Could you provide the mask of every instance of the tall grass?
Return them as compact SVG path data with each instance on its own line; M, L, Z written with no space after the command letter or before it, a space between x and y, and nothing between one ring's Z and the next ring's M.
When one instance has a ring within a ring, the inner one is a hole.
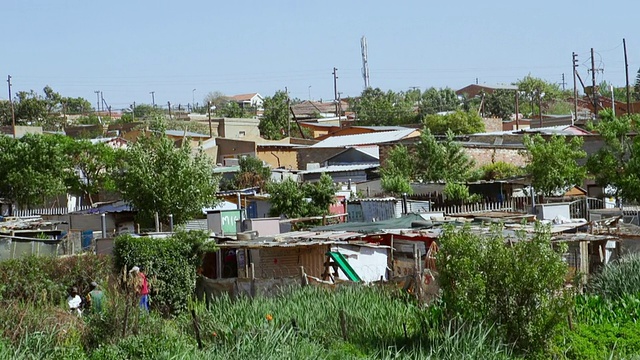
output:
M640 253L634 253L625 255L617 260L606 265L604 267L600 273L592 277L589 283L589 292L598 295L609 298L620 298L626 295L636 295L640 294Z

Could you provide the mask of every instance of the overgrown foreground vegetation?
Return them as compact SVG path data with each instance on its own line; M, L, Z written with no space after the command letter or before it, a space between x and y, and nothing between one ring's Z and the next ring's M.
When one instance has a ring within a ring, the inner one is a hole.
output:
M466 230L447 229L438 259L443 297L428 306L421 306L414 296L393 288L357 285L334 288L292 288L275 298L238 299L220 298L207 305L192 298L192 285L176 288L178 283L194 279L198 253L203 249L196 236L183 234L153 244L125 236L116 241L115 258L88 255L64 258L31 258L0 262L0 359L342 359L365 358L396 359L497 359L530 358L580 359L631 358L640 352L640 328L636 323L640 316L639 277L640 257L631 256L604 268L601 274L592 279L584 296L561 288L566 275L558 249L551 247L548 234L541 228L538 237L506 245L498 229L488 238L480 239ZM67 286L81 286L95 280L102 284L108 299L104 313L86 313L80 318L67 312L64 300ZM142 313L123 276L133 262L145 266L153 284L158 284L151 313ZM174 253L181 253L185 259L167 267L158 266Z

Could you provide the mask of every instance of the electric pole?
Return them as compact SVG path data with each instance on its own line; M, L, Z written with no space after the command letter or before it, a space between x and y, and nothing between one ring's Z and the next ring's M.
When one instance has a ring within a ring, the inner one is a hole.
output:
M578 64L577 54L574 51L572 54L573 80L573 86L574 108L574 114L572 122L572 126L578 119L577 106L578 102L577 95L578 94L577 89L577 84L576 79Z
M334 88L334 92L335 110L336 114L339 120L340 117L340 115L338 112L338 98L337 81L338 77L337 75L337 71L338 69L334 67L333 70L332 75L333 73Z
M15 113L14 106L13 104L11 90L12 85L11 82L11 77L9 74L7 78L8 86L8 94L9 102L11 110L12 122L12 127L13 137L15 140L16 136L16 132Z
M595 49L591 48L591 65L592 81L593 91L592 89L593 94L593 98L594 114L596 118L598 114L598 99L599 95L596 89L596 71L600 71L604 70L600 68L596 70L595 65L594 50Z
M167 105L168 103L168 108L169 120L173 119L172 118L171 111L171 104L168 100Z
M364 83L364 88L366 89L370 87L369 78L368 56L368 49L367 44L366 37L362 36L361 41L361 45L362 59L363 65L362 72Z
M565 86L566 84L565 79L565 75L566 74L562 73L562 80L561 84L562 86L562 90L565 91Z
M97 90L93 92L96 94L97 98L97 103L96 101L97 106L96 108L96 112L99 112L100 110L100 91Z
M155 106L155 91L151 91L150 93L152 96L152 105L155 109L156 104Z
M626 94L627 110L627 114L631 114L632 113L630 107L630 93L629 76L629 72L627 55L626 42L626 41L623 37L623 44L624 56L625 64L626 86Z
M211 113L211 101L208 101L208 109L207 107L208 117L209 132L210 138L214 137L212 135L212 130Z

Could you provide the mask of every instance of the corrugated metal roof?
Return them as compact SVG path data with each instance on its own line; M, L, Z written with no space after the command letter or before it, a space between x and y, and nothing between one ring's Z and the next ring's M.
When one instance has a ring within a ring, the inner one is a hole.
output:
M349 171L358 171L376 168L380 166L379 164L357 164L355 165L331 165L326 167L322 167L314 169L300 171L297 173L302 175L316 173L331 173Z
M204 137L208 138L211 137L207 134L203 134L194 132L178 130L166 130L165 133L166 135L180 137L184 136L189 137Z
M352 135L336 136L330 137L311 146L313 148L343 147L359 145L377 144L392 141L400 140L412 134L417 129L406 129L404 130L377 132L373 133Z

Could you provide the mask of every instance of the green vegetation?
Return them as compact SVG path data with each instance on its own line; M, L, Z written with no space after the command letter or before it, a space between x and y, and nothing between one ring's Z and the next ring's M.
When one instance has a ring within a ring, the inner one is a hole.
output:
M263 116L260 121L259 125L260 135L266 139L273 140L282 139L288 135L287 132L290 125L289 121L288 93L282 91L278 91L271 97L266 97L263 102L264 112Z
M245 156L240 158L238 162L239 166L239 170L234 179L234 185L236 189L242 189L252 187L259 187L262 191L270 180L271 176L271 169L263 163L263 161L255 157L249 156Z
M474 112L467 112L459 110L445 115L439 115L435 114L425 116L422 121L425 128L428 128L434 134L445 134L449 131L456 135L465 134L470 134L484 132L485 128L484 122L481 116Z
M498 180L511 178L524 175L525 173L524 169L503 161L499 161L484 165L479 169L479 179L486 180Z
M282 215L290 219L304 217L319 216L328 214L330 205L335 201L335 186L331 177L323 172L318 182L300 184L291 179L287 179L279 183L272 182L267 184L267 189L271 199L271 207L269 215L278 217Z
M481 201L481 197L479 194L475 194L471 195L469 191L469 187L465 184L453 182L448 182L445 186L443 190L443 194L445 195L447 201L452 202L459 205L470 203L476 203Z

